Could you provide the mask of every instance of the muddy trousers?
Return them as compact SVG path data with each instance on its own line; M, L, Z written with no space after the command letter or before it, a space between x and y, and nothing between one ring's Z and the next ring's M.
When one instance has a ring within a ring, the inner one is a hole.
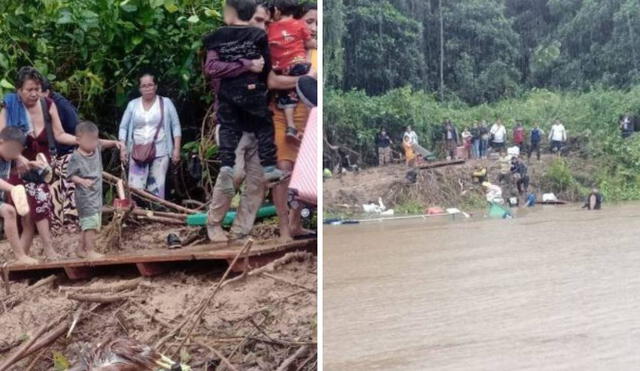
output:
M251 232L256 218L257 213L264 199L265 191L263 172L258 153L258 145L254 134L244 132L235 151L236 159L236 164L234 168L234 183L240 184L244 181L244 189L242 193L236 217L231 228L231 233L236 237L246 236ZM213 188L212 201L208 213L208 225L217 226L221 225L223 220L231 205L232 198L223 192L218 182Z
M391 162L391 148L389 147L378 147L378 157L379 165L381 166L387 164Z

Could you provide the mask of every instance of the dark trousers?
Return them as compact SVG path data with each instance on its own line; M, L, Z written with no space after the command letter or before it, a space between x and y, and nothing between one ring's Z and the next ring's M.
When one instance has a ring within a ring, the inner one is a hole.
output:
M528 159L530 159L533 152L535 151L537 156L537 160L540 160L541 156L541 152L540 143L538 142L536 143L532 142L529 148L528 155Z
M527 191L528 190L529 182L529 176L525 175L525 176L520 178L516 181L516 185L519 193L521 194Z
M219 156L222 166L234 167L235 163L235 152L244 131L254 133L258 142L258 153L262 167L276 166L276 146L274 140L274 134L273 115L266 104L266 100L256 102L257 104L248 109L248 107L243 105L239 105L233 101L219 98L217 117L220 126L219 133Z
M561 141L551 141L551 151L554 153L561 153L563 145L563 142Z

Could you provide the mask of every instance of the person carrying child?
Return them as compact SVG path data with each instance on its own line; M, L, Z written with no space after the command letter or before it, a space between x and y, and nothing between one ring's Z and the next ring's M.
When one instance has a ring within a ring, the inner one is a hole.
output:
M271 62L267 37L265 30L249 25L257 6L255 0L226 0L223 12L226 26L221 27L211 34L205 36L204 41L207 51L214 51L218 59L225 62L240 62L263 59L265 64L259 72L252 70L246 71L232 77L222 77L216 87L216 118L219 125L219 154L221 165L217 180L226 194L235 195L234 179L235 151L244 132L254 133L258 142L258 151L266 182L281 181L286 175L276 167L276 147L274 141L273 115L268 106L267 76L271 70Z
M23 220L28 220L30 210L25 189L23 185L13 185L8 182L13 165L20 157L26 142L26 136L23 131L16 127L5 127L0 132L0 215L4 222L4 232L9 243L14 252L18 264L37 264L39 261L27 255L32 241L27 238L21 238L18 229L18 216L22 216ZM34 169L40 168L43 164L36 161L32 161L28 163L29 168ZM5 196L7 193L10 194L13 204L9 203Z
M71 156L67 170L67 178L76 185L75 200L78 213L82 236L81 241L76 250L78 256L90 259L97 259L103 256L95 251L96 232L101 230L103 200L102 185L102 163L101 150L108 148L117 148L121 150L121 160L126 159L125 147L123 143L116 141L99 139L99 128L91 121L81 121L76 128L78 147Z
M308 74L311 69L311 64L307 58L307 50L317 48L316 41L303 21L293 17L300 11L300 6L297 0L274 0L273 21L268 28L268 36L273 70L278 74L290 76L302 76ZM286 135L288 140L300 140L294 121L295 108L300 100L295 89L277 91L277 102L278 108L284 110L287 126Z

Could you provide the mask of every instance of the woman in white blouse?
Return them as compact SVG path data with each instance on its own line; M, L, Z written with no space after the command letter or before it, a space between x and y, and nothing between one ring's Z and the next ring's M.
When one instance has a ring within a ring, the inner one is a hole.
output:
M147 144L153 142L155 146L155 159L148 163L141 163L130 157L129 177L128 181L131 187L147 191L161 198L165 198L165 190L166 176L170 162L177 164L180 160L181 134L181 125L174 105L170 99L157 94L157 83L154 75L146 73L139 78L140 97L130 101L121 121L119 131L119 140L127 144L128 153L132 153L134 144Z

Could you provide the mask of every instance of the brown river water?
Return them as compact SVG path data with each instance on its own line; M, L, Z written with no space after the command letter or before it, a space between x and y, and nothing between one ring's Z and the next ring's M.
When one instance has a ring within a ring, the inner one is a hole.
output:
M324 370L640 370L640 204L608 205L601 211L580 210L578 206L540 207L522 213L512 220L490 220L478 215L465 221L448 217L377 222L356 225L324 226Z

